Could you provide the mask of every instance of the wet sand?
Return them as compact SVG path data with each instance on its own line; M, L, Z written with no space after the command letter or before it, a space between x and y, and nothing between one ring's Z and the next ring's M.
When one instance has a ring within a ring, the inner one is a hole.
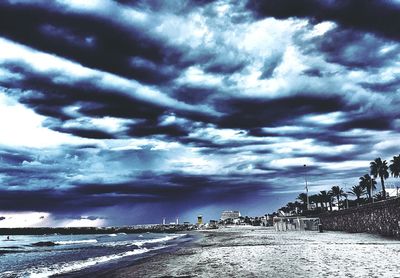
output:
M367 234L352 234L340 232L300 232L296 231L278 232L271 228L241 226L243 227L221 228L217 230L197 231L201 236L197 241L176 250L140 260L130 267L106 272L98 277L115 277L119 278L136 277L400 277L400 241Z

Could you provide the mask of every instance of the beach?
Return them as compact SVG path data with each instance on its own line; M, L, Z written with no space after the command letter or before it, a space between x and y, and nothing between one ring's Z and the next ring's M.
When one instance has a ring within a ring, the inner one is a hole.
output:
M327 232L321 233L309 231L295 231L277 232L272 228L245 226L220 228L215 230L196 231L199 235L198 239L177 249L139 260L130 266L115 270L110 270L98 275L98 277L113 277L117 278L138 277L399 277L400 262L398 258L400 250L400 241L369 234L353 234L341 232Z

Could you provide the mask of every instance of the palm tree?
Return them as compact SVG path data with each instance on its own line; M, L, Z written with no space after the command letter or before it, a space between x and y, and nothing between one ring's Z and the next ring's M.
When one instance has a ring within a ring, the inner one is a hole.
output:
M397 157L395 156L394 156L392 161L391 159L391 164L389 166L390 171L392 176L396 178L396 177L399 178L400 176L400 153ZM398 186L397 188L397 197L398 195Z
M393 177L400 177L400 153L398 156L394 156L392 160L391 159L391 164L389 165L389 169Z
M318 203L320 202L319 197L317 194L314 194L309 196L310 204L313 203L315 203L317 208L318 208Z
M300 193L296 199L297 201L298 199L301 203L301 206L300 207L302 211L303 211L307 210L308 206L307 205L307 194L305 193Z
M338 186L332 186L331 190L332 196L336 197L338 202L338 207L340 202L340 197L344 196L344 192L343 189Z
M296 199L301 201L301 202L305 204L306 202L307 204L307 194L305 193L300 193Z
M325 190L322 191L321 190L319 195L321 199L325 204L328 203L329 205L330 211L332 211L332 195L328 192Z
M365 192L365 188L360 185L356 185L351 188L351 189L348 193L352 195L356 196L357 207L358 205L359 207L359 202L361 195L363 195Z
M366 193L369 199L372 200L372 196L371 194L373 190L376 190L376 182L374 179L373 180L369 174L365 174L365 175L359 178L359 185L365 189L366 189ZM371 189L372 186L372 191Z
M376 176L376 177L379 176L381 180L382 189L382 193L383 199L386 199L386 192L384 182L384 180L388 178L389 176L388 168L386 160L382 161L381 158L376 158L375 160L370 163L370 174Z
M286 207L288 208L289 212L291 212L295 211L296 207L296 205L292 202L288 202L290 203L287 203Z

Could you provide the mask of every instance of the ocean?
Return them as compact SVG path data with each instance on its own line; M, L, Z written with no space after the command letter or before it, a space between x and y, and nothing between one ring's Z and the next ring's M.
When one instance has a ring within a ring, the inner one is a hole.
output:
M0 242L0 278L22 277L43 278L58 274L75 273L92 273L105 269L114 268L131 264L137 259L159 252L161 252L190 240L190 236L183 234L149 233L137 234L131 234L120 233L116 234L67 235L27 235L11 236L9 240L5 237Z

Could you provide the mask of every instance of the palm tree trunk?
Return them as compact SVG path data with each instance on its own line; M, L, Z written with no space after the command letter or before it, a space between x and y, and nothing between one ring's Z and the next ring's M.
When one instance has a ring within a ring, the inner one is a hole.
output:
M382 188L383 199L386 199L386 194L384 182L383 176L379 177L381 178L381 182Z
M332 210L332 201L329 201L329 206L331 212Z
M371 193L372 187L368 188L367 189L367 194L368 200L372 201L372 197Z

